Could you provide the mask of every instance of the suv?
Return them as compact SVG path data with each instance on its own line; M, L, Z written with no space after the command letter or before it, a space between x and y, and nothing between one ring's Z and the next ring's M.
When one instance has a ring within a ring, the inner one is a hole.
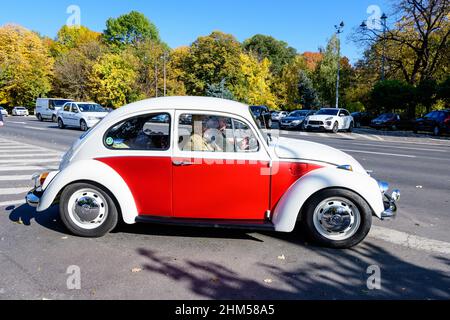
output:
M254 116L256 123L262 128L271 129L272 127L272 120L271 113L268 107L266 106L251 106L250 109L252 113Z
M432 132L436 137L444 133L450 133L450 110L442 110L440 111L434 111L426 115L422 118L420 118L415 121L413 130L415 134L420 131Z
M64 104L68 102L72 102L74 100L66 99L57 99L41 98L36 99L36 107L35 112L36 118L40 121L48 120L52 120L53 122L57 122L57 115L58 111L62 108Z

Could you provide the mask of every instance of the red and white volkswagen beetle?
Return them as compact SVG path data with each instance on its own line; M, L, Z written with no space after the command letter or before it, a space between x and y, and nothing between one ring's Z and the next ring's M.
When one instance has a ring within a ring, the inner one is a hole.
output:
M396 214L396 203L400 196L398 189L388 196L388 184L374 180L353 157L327 146L295 139L271 137L258 128L248 106L228 100L198 97L170 97L146 100L128 105L111 113L95 127L82 136L63 157L59 170L35 175L35 188L27 196L27 203L41 212L58 202L63 223L75 235L87 237L100 237L111 231L121 218L127 224L142 222L272 230L280 232L292 232L298 221L302 222L309 235L320 244L336 248L348 248L360 243L367 235L371 227L373 215L381 219L393 218Z

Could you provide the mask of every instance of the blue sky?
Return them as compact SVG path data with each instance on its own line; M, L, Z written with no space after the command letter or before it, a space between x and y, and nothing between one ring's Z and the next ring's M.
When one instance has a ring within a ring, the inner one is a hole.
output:
M346 26L343 36L342 51L354 63L362 52L347 38L353 28L371 16L367 12L370 5L376 5L383 11L389 11L389 0L224 0L220 1L208 0L162 0L158 1L148 0L64 0L60 1L42 0L0 0L0 25L7 23L19 24L53 38L69 16L66 12L69 5L78 5L81 10L81 24L97 31L104 30L106 20L110 17L115 17L133 10L141 11L159 28L162 39L172 47L191 44L199 35L206 35L217 29L235 35L240 42L257 33L270 35L287 42L300 52L317 50L319 46L323 46L334 32L334 25L344 19Z

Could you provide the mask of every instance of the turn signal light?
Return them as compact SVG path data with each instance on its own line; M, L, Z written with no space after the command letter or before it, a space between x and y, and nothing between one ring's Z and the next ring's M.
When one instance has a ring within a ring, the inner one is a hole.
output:
M49 173L47 172L43 173L40 176L39 181L41 186L42 186L49 175Z

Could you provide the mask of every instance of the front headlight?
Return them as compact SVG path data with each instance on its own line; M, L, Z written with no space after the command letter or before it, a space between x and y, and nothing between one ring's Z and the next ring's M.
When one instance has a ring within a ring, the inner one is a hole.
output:
M301 121L299 120L295 120L291 122L295 125L297 125L301 123Z
M353 171L353 167L350 165L340 165L342 166L338 166L337 168L343 170L349 171Z

